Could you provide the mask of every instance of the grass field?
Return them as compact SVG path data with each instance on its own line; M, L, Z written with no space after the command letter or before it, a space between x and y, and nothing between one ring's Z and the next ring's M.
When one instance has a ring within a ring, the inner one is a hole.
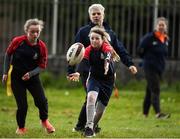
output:
M164 120L159 120L155 118L154 112L152 109L148 118L144 118L141 111L142 109L142 104L144 93L143 91L134 91L120 90L118 99L113 96L110 101L109 105L101 122L100 121L100 126L103 130L95 136L98 138L117 138L115 137L123 138L127 138L132 137L139 138L169 138L180 137L180 97L180 93L170 92L163 91L161 95L161 99L162 111L171 113L171 118ZM75 124L82 104L84 99L84 91L81 89L65 89L61 90L48 88L50 89L46 89L46 94L48 98L49 102L49 118L55 127L57 131L53 134L48 134L41 128L37 109L34 105L31 95L28 96L29 107L26 122L26 126L28 129L28 134L21 136L16 135L15 131L17 127L15 118L16 110L16 106L15 102L14 97L7 97L3 89L0 90L0 138L15 138L19 137L38 138L79 138L84 137L79 133L72 133L71 131Z

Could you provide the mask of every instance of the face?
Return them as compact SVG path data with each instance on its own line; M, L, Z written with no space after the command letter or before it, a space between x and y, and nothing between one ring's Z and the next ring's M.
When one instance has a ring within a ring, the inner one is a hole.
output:
M92 32L90 35L90 41L93 48L100 48L103 42L102 36L99 34Z
M167 26L165 22L163 21L159 21L156 26L156 30L162 33L166 32L167 30Z
M40 25L30 25L27 31L27 36L29 41L33 43L36 43L38 38L39 38L41 30Z
M101 26L103 22L104 18L104 13L103 13L98 9L93 9L90 14L90 16L89 14L91 22L97 25L100 25Z

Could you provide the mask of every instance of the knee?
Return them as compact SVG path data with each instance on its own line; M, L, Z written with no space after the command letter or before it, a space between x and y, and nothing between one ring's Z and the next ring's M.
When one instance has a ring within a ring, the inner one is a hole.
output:
M152 92L156 94L157 94L161 91L160 90L159 86L155 86L153 87L152 88Z
M93 91L94 92L90 92L88 93L87 102L88 105L95 105L98 93Z
M48 105L48 102L46 98L42 100L36 100L35 102L35 106L38 107L44 106Z
M26 112L28 109L28 105L21 105L23 106L18 106L18 111L22 111Z
M88 103L91 104L95 104L95 97L93 95L89 95L88 98Z

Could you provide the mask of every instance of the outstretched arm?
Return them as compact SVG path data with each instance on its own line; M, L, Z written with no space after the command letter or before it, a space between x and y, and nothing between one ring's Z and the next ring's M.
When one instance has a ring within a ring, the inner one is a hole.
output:
M134 63L132 61L132 57L130 56L122 43L123 42L120 42L115 34L114 35L114 39L112 41L112 45L117 54L120 56L122 63L128 67L132 65L134 65Z
M132 56L131 58L127 51L123 45L117 38L115 34L114 33L114 37L113 44L112 44L114 49L119 56L120 56L122 63L126 65L128 67L132 74L136 74L137 73L137 69L134 65L134 64L132 60Z
M108 52L106 55L106 57L104 63L104 71L105 69L104 75L107 75L109 69L109 65L111 60L112 54L111 56L111 52Z

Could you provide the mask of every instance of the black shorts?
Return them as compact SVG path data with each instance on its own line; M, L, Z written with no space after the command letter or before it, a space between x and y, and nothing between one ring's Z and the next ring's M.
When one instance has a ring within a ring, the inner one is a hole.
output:
M101 101L102 104L106 106L107 106L112 93L114 83L114 79L108 80L103 80L95 79L94 77L90 77L88 81L87 88L87 92L94 91L98 92L98 101Z

